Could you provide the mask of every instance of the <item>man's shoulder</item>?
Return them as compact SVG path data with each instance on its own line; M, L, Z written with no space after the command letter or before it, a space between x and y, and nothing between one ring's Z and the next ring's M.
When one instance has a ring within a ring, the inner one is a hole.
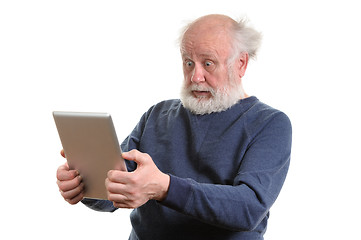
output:
M156 104L155 103L155 107L167 109L170 109L175 107L178 108L181 104L181 103L180 99L167 99L169 100L165 100L160 102Z
M170 113L168 112L180 110L179 109L182 107L182 104L180 100L178 99L168 99L170 100L166 100L156 103L158 104L155 104L148 109L147 113L148 117L150 115L157 116L162 115L166 115Z
M249 108L248 113L251 116L253 116L257 118L267 118L272 117L275 115L285 115L286 117L286 114L280 110L269 105L257 99L251 107Z
M249 127L254 126L252 127L256 128L262 127L269 124L277 125L281 125L290 127L291 123L289 117L282 111L258 100L255 103L247 112L246 116L248 125Z
M181 107L181 101L178 99L168 99L170 100L165 100L157 103L150 108L151 111L162 111L160 112L167 111L173 109L177 109Z

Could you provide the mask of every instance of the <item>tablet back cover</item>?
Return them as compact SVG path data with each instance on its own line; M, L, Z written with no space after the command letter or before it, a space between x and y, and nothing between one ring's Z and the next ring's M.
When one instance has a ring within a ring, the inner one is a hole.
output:
M70 168L78 170L83 179L85 186L85 198L107 199L107 195L105 185L108 170L114 169L126 171L125 163L121 156L121 152L112 120L111 116L106 113L92 113L70 112L53 112L54 118L63 148Z

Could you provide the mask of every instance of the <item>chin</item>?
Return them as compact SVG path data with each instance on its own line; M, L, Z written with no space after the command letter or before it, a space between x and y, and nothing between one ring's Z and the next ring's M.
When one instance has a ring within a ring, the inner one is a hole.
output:
M233 88L233 91L229 91L229 90L225 88L221 90L217 90L212 92L212 97L195 97L189 87L183 86L181 92L181 101L184 107L189 110L194 114L201 115L224 111L230 108L240 100L241 95L238 90Z

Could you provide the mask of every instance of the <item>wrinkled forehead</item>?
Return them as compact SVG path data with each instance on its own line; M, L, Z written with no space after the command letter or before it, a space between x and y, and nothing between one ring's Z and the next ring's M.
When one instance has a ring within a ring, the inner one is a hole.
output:
M206 55L215 56L219 58L227 58L230 53L231 45L231 40L229 32L225 29L217 28L197 29L189 29L184 35L181 44L181 52L182 56L185 55Z

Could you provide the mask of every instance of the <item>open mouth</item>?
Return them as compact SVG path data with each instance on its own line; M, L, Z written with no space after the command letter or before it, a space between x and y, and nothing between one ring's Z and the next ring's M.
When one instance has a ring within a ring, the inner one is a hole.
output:
M209 97L211 96L211 92L209 91L205 91L193 90L192 92L195 97L203 98L205 97Z

